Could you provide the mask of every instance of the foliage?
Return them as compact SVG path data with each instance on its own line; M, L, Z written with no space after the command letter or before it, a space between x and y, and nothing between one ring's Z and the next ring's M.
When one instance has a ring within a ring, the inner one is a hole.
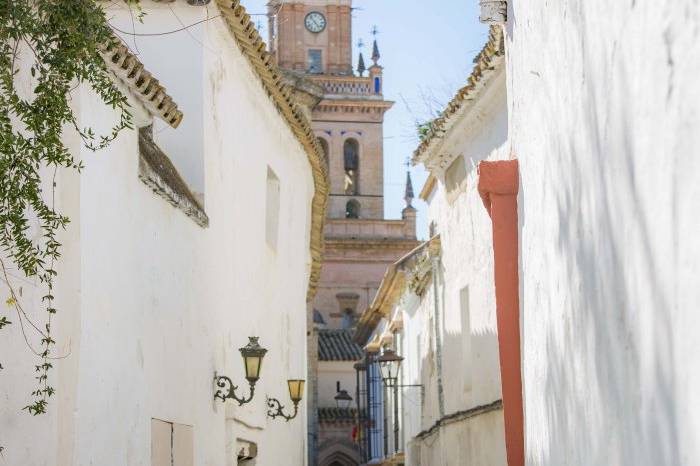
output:
M420 143L422 142L430 135L434 128L434 124L435 120L439 118L441 115L439 112L435 117L426 121L416 121L415 124L417 135Z
M54 392L47 379L53 361L51 322L57 311L53 304L53 290L57 274L55 265L60 256L61 246L57 234L70 220L55 209L54 196L57 169L81 170L82 166L64 143L64 131L76 131L85 147L95 150L105 147L124 129L133 127L126 99L115 86L99 52L115 40L102 7L93 0L13 0L0 2L0 181L0 244L4 255L28 278L37 279L46 290L42 300L46 312L43 324L34 323L24 311L10 282L4 262L1 267L11 294L6 305L15 310L27 344L32 348L25 332L25 323L41 337L41 348L33 350L40 360L35 367L38 387L32 394L34 400L23 409L34 415L45 413L48 399ZM80 84L89 85L104 103L116 110L120 119L108 134L97 136L91 128L81 128L71 106L71 93ZM0 329L11 323L6 317L0 315Z
M420 142L424 141L429 134L431 130L432 126L432 120L423 122L416 121L415 125L418 138Z

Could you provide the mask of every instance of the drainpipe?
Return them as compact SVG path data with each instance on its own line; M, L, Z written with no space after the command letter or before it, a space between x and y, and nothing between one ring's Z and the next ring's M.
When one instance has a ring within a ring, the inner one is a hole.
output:
M436 354L437 380L438 396L439 418L443 418L445 414L443 381L442 358L442 341L440 321L440 311L439 307L440 303L438 296L439 256L433 255L431 259L434 302L434 326L435 332Z
M524 441L524 423L520 337L518 227L517 198L519 188L519 168L517 159L504 161L480 161L478 190L492 222L492 228L494 259L494 274L498 336L506 446L508 466L525 466Z

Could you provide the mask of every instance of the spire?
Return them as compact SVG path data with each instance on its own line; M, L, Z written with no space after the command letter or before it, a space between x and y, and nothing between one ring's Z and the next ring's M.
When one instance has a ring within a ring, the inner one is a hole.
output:
M360 52L359 55L357 70L361 78L363 74L366 70L365 64L362 52Z
M408 208L412 207L412 201L414 198L414 194L411 177L410 170L407 169L407 174L405 192L404 199L406 202L406 207Z
M378 46L377 42L376 37L379 32L379 31L376 25L372 27L371 33L374 37L373 45L373 49L371 58L374 64L374 65L378 65L378 61L381 56L379 52Z
M375 39L373 43L373 50L371 58L375 66L376 64L377 66L380 55L378 48L378 45L376 39Z

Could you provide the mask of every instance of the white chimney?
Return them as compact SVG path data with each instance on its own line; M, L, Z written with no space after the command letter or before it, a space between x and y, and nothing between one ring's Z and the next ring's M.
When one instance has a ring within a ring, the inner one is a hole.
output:
M481 13L480 16L480 21L489 25L498 24L504 24L507 19L507 0L480 0Z

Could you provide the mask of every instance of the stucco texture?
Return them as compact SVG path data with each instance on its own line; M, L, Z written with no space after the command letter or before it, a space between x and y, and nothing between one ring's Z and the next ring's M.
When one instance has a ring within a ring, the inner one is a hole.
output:
M304 464L306 445L305 400L296 419L288 422L266 418L265 396L276 397L290 409L286 379L306 377L306 294L310 269L309 237L314 186L307 154L282 118L219 17L193 33L203 43L201 56L188 62L183 54L193 38L185 33L172 36L158 48L144 46L140 57L145 63L178 62L187 72L158 75L165 82L200 75L192 83L200 93L192 124L203 136L189 141L201 176L203 203L210 222L204 229L139 180L137 131L124 131L110 147L96 155L81 148L74 139L67 142L85 164L82 174L58 173L57 206L73 220L61 239L64 243L56 291L58 314L55 320L56 354L69 356L55 361L50 380L57 391L45 416L32 417L20 412L34 386L34 359L24 343L18 324L3 330L0 353L16 355L0 375L0 431L4 448L1 465L54 465L147 466L151 464L151 418L192 426L194 465L236 465L236 439L251 441L259 447L255 465ZM260 336L260 343L268 349L253 401L243 407L214 400L213 372L228 374L239 387L238 395L249 393L239 349L246 344L248 336ZM73 101L81 124L91 124L98 134L109 130L116 116L89 91L79 87ZM275 250L267 244L265 201L268 168L278 176L280 188L279 231ZM41 322L40 288L20 281L29 315ZM185 21L204 11L180 2L173 6ZM159 13L172 14L162 9L149 11L144 24L159 28ZM133 102L139 123L149 117ZM185 119L189 118L188 99L182 99ZM183 86L174 85L174 100ZM189 165L174 163L183 172Z
M695 358L699 351L700 249L696 234L700 231L700 159L697 154L700 143L700 89L696 84L700 69L700 3L691 0L561 1L512 1L507 30L509 113L509 134L521 168L521 267L523 370L526 425L526 460L528 465L628 465L643 466L700 464L697 436L700 427L700 370Z

